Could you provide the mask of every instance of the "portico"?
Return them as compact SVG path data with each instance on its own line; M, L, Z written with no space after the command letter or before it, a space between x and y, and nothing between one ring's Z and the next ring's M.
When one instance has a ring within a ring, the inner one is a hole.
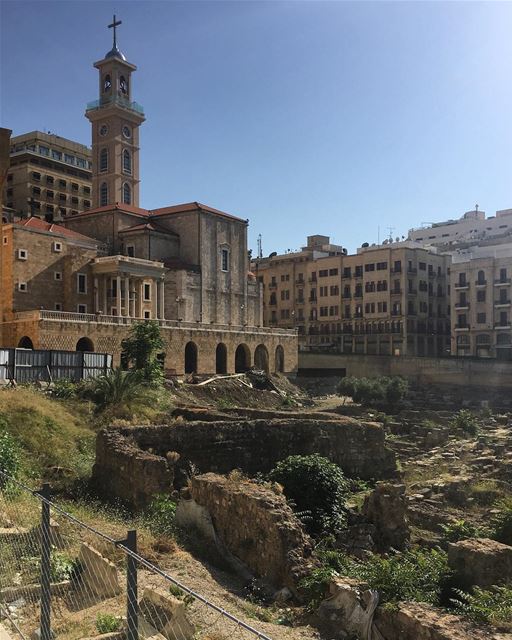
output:
M146 319L165 319L165 303L164 282L166 270L164 263L119 255L95 258L92 264L94 295L94 312L104 315Z

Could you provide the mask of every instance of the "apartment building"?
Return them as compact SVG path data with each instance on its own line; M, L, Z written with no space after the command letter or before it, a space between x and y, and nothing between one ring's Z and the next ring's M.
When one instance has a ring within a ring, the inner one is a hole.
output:
M463 356L490 357L505 360L512 360L511 282L512 272L512 245L505 243L498 245L474 246L453 254L450 280L453 311L452 320L452 355Z
M92 207L91 149L86 146L56 135L35 131L11 138L10 151L10 167L3 189L3 204L20 215L35 216L50 222L62 220L69 216L75 215Z
M432 224L416 229L410 229L408 233L408 239L424 245L440 246L448 248L467 243L481 242L500 236L508 236L510 241L512 237L512 209L498 210L494 216L486 217L486 212L479 210L477 206L474 210L464 213L462 217Z
M340 246L330 244L327 236L311 236L301 252L270 256L253 262L253 271L264 288L264 324L283 328L298 328L300 348L318 348L335 349L345 353L393 355L448 355L450 351L450 332L448 290L448 271L451 257L420 247L414 242L401 242L361 247L356 254L350 255Z

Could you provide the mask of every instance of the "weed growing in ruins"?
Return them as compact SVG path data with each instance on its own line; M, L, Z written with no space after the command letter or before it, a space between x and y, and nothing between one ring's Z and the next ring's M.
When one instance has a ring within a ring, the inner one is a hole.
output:
M0 417L0 469L8 475L9 477L14 479L18 477L20 469L20 448L18 443L13 436L8 432L6 420ZM2 477L0 477L0 487L5 488L9 482L9 481Z
M447 525L441 525L443 533L442 536L446 542L457 542L465 539L479 537L480 531L475 525L463 519L461 519Z
M504 586L494 586L489 589L474 588L472 593L468 593L458 590L454 590L459 598L451 600L457 612L468 617L475 622L493 625L504 631L508 631L512 630L512 585L506 585Z
M465 409L460 409L455 415L452 421L452 425L457 428L462 430L466 434L472 436L476 436L479 430L479 426L477 421L474 415L470 411Z
M512 498L509 497L504 499L497 503L496 507L500 510L498 513L494 515L491 521L491 537L499 542L502 542L503 544L512 545Z
M96 625L97 631L101 634L113 633L119 631L121 627L121 620L116 616L112 614L106 613L98 613L96 621Z
M71 380L67 379L56 379L51 390L51 395L58 399L68 399L76 397L79 386Z
M370 588L379 591L381 603L396 603L403 600L429 603L434 605L438 604L443 586L450 575L446 553L436 550L414 550L386 557L374 555L364 562L357 561L350 557L333 550L318 554L322 563L321 567L312 571L301 583L301 587L305 589L313 606L317 605L324 596L329 582L333 576L338 575L359 579L368 584Z
M312 535L317 535L343 529L346 524L346 509L345 505L349 492L349 484L342 471L337 465L317 454L307 456L290 456L279 463L269 475L270 480L280 483L283 487L286 498L293 503L295 511L308 516L305 526Z
M154 402L154 399L143 382L141 375L135 371L124 371L119 367L106 374L98 377L90 381L83 393L84 397L90 399L96 404L98 411L104 411L108 409L114 412L120 411L124 412L131 411L134 407L146 405Z
M338 390L341 395L350 396L355 401L367 406L383 408L389 411L394 411L402 405L406 397L408 390L408 381L400 376L382 376L374 378L366 378L346 377L341 380Z
M169 495L161 494L154 497L144 515L144 519L147 526L153 535L167 536L172 537L176 534L176 526L175 522L176 514L176 504Z

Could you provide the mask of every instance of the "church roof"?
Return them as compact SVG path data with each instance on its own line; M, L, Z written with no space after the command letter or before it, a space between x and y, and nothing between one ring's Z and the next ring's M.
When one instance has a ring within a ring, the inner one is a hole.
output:
M200 203L196 201L193 202L170 206L152 210L150 212L150 216L163 216L178 213L189 212L200 210L245 223L248 221L222 211Z
M178 234L174 233L173 231L169 230L158 224L153 222L147 222L145 223L141 223L124 229L120 231L120 234L134 231L147 230L174 236L179 237Z
M36 217L33 217L18 221L15 224L22 227L45 232L52 233L72 239L86 241L96 244L99 242L98 241L90 237L74 231L58 224L47 222Z
M119 211L148 218L161 217L174 214L192 212L200 210L233 220L240 222L247 223L247 221L241 218L195 201L187 203L149 210L122 203L117 203L84 211L72 217L75 218L93 215L104 212Z
M121 52L117 46L118 45L114 45L112 49L105 55L105 59L112 58L114 57L126 61L126 56Z

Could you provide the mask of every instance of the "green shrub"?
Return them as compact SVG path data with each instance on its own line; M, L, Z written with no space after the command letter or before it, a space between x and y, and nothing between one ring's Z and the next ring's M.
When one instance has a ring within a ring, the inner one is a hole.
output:
M447 542L458 542L458 541L470 538L479 537L480 531L475 525L463 519L459 519L448 525L440 525L443 532L442 537Z
M80 568L78 561L70 558L67 555L52 549L50 560L50 576L52 582L61 582L72 578L78 574Z
M494 539L508 545L512 545L512 498L506 498L496 504L499 512L492 517L491 522L491 532L490 536Z
M366 406L381 407L391 410L398 408L404 401L408 391L408 381L400 376L382 377L368 378L345 377L341 380L338 390L341 395L351 396L353 400Z
M144 519L151 532L155 535L167 536L171 537L174 536L176 529L175 521L176 513L176 504L168 494L159 494L153 498L144 515Z
M349 493L349 484L342 471L337 465L317 454L306 456L291 456L280 462L269 474L270 480L280 483L283 487L285 497L293 503L295 511L303 514L307 513L309 517L305 525L309 532L313 535L342 529L346 524L346 512L345 503Z
M21 452L20 447L16 439L8 432L6 420L0 417L0 469L8 476L12 479L16 479L19 475L20 469L20 456ZM0 476L0 487L4 487L9 484L9 480L5 476Z
M69 379L59 379L55 381L51 390L51 395L56 398L61 399L67 399L75 397L77 394L77 384Z
M387 558L375 555L366 561L361 562L336 551L329 551L319 554L323 566L312 571L301 583L301 587L305 589L313 603L322 598L330 578L334 575L340 575L358 579L368 583L370 588L379 591L381 603L395 603L403 600L429 603L434 605L438 604L443 586L450 574L447 561L447 556L444 552L436 550L416 550L397 554Z
M474 415L470 411L465 409L460 409L455 415L452 421L453 426L457 428L461 429L467 434L473 436L477 435L479 430L479 426L477 421Z
M96 404L99 411L121 408L125 410L129 410L137 405L149 404L153 399L147 388L143 383L141 375L135 371L124 371L119 367L106 374L100 376L89 381L83 388L82 395L86 398L91 400Z
M113 633L119 631L121 627L121 619L112 614L104 613L98 613L96 620L96 626L97 630L100 634Z
M482 589L474 586L472 594L457 590L456 591L458 598L452 600L453 605L458 613L466 616L476 623L481 623L493 625L503 630L508 631L512 630L512 585L507 585L503 586L494 586L489 589Z

